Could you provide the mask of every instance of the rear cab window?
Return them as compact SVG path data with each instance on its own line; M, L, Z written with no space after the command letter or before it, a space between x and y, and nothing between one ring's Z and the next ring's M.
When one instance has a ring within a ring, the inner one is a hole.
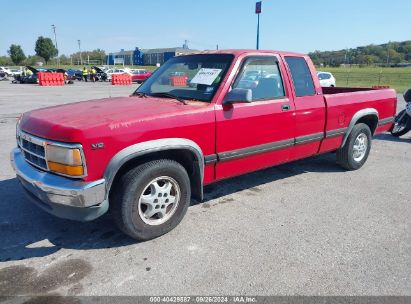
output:
M285 59L291 74L295 91L296 96L298 97L315 95L315 89L314 84L310 70L306 61L303 57L290 57L286 56Z
M277 58L273 56L253 56L245 59L242 65L241 69L234 82L232 89L237 88L248 89L252 91L252 101L267 100L282 98L285 96L283 83L279 67Z

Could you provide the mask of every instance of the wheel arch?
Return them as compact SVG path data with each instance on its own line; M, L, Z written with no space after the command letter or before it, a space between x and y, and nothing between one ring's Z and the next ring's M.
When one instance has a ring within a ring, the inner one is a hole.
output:
M110 161L104 173L104 177L106 181L106 195L108 200L111 191L117 179L122 173L131 168L148 161L159 159L170 159L179 162L186 170L189 176L193 198L201 201L203 197L204 156L200 147L194 142L188 139L178 138L167 138L138 143L125 148L117 153Z
M372 135L373 135L378 125L379 115L377 110L373 108L367 108L359 111L355 113L350 122L343 140L341 147L343 147L347 141L348 137L355 125L359 123L363 123L367 124L370 128Z

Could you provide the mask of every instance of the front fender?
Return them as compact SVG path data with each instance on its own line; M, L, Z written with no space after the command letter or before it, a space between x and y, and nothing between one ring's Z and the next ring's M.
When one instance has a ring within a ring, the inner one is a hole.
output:
M194 165L198 167L197 169L199 173L198 179L200 180L194 182L199 188L199 196L201 200L203 197L203 190L204 164L204 156L202 150L196 143L191 140L182 138L167 138L163 139L159 139L135 144L125 148L117 153L110 161L104 173L104 177L106 181L106 192L107 198L116 175L123 165L129 161L143 155L161 151L173 150L178 149L189 150L195 155L196 161Z

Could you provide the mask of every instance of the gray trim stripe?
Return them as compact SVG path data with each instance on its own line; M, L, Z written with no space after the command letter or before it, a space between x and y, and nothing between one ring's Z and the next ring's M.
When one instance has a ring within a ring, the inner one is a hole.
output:
M380 126L392 123L396 120L395 119L394 117L387 117L389 118L382 119L378 121L378 126Z
M218 157L220 161L231 160L262 153L269 152L289 147L294 145L294 139L287 139L289 140L284 140L271 143L254 146L230 151L218 153Z
M319 132L321 133L316 133L303 136L297 137L295 140L295 145L304 144L320 140L324 138L323 132Z
M347 133L348 128L339 128L341 129L337 129L331 130L326 132L326 138L330 138L340 136L345 135L346 131Z
M218 159L217 156L217 154L210 154L212 155L208 155L204 157L204 161L205 165L209 164L216 163Z
M296 145L299 145L317 141L324 139L324 132L320 132L316 133L298 137L294 139L289 139L255 146L233 150L216 154L213 154L205 156L204 161L206 165L222 161L232 160L249 156L273 151L282 149ZM348 128L343 128L327 131L325 138L329 138L346 134Z

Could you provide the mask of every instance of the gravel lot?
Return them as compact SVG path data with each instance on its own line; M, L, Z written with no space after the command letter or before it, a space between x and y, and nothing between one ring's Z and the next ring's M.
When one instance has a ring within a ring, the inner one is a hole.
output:
M91 295L364 295L411 295L411 196L409 187L411 178L411 132L399 140L385 134L376 137L367 163L360 171L346 172L335 164L335 155L330 154L288 164L229 180L206 188L206 202L191 206L181 224L169 234L149 242L137 243L118 232L108 215L89 223L78 223L52 217L28 202L20 189L9 162L9 152L15 145L15 120L20 113L36 108L88 99L112 96L126 96L132 92L132 87L114 87L106 83L82 83L61 87L43 87L0 82L0 295L26 294ZM398 108L405 107L402 97Z

